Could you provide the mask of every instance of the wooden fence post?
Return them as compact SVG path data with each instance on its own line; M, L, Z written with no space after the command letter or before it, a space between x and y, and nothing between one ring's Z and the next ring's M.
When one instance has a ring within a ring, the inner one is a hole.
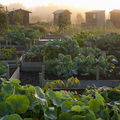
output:
M16 65L18 68L19 64L19 59L17 55L16 57Z
M96 80L99 80L100 74L100 69L98 65L96 67Z
M43 87L44 79L42 72L39 72L39 85L42 89L44 86Z
M22 59L21 61L23 64L25 56L24 54L24 50L22 54Z
M8 80L10 76L9 69L9 64L7 64L7 78Z
M45 74L45 57L43 57L42 70L39 74L39 81L40 87L44 87Z

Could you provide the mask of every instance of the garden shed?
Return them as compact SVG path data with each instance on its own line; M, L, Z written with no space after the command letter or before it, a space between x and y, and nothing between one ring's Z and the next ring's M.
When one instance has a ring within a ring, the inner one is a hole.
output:
M115 27L120 28L120 10L115 9L117 10L112 10L110 13L110 19L112 23Z
M54 16L54 25L58 25L59 23L60 17L60 15L65 22L66 20L66 23L71 24L71 14L72 14L69 10L65 9L61 10L55 10L57 11L53 12Z
M0 3L0 10L3 10L4 8Z
M31 12L26 10L20 9L11 9L13 10L8 10L8 12L9 24L13 25L17 23L25 26L29 25L29 15Z
M86 22L87 26L96 26L100 27L105 25L105 11L103 10L93 10L95 11L90 11L86 12Z

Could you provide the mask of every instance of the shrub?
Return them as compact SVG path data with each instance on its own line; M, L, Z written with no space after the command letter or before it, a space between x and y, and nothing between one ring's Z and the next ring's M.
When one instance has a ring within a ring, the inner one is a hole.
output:
M85 41L87 41L87 39L92 37L95 36L91 33L82 31L82 32L79 33L74 35L72 38L72 39L77 41L80 47L85 47Z
M120 44L120 35L116 33L109 33L105 34L93 37L89 38L86 42L86 44L87 46L96 47L102 50L113 50L119 48Z
M5 33L7 31L8 27L8 21L7 12L3 9L5 8L0 8L0 35ZM2 5L2 7L3 7L3 6Z
M8 42L14 45L27 45L31 43L33 43L34 39L38 37L39 35L39 31L31 29L27 29L29 28L25 29L23 27L19 27L19 28L11 30L8 31L6 37L7 35L6 40L7 38Z
M0 60L6 60L11 59L17 55L17 52L15 47L11 47L13 48L2 48L0 52Z
M40 33L46 33L46 30L43 26L39 25L34 25L29 28L31 28L35 30L39 30Z
M78 43L74 40L68 39L70 40L65 40L61 41L59 40L49 41L48 44L45 45L45 47L44 52L46 53L44 53L47 60L48 59L52 59L57 58L59 53L61 53L65 55L71 55L72 59L76 56L78 55L79 51L79 47Z

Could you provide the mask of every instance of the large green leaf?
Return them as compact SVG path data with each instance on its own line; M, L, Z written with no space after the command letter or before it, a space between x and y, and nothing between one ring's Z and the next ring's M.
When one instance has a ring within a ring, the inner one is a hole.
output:
M1 118L0 120L24 120L17 114L13 114L11 115L7 115Z
M9 84L5 85L1 88L1 91L7 93L8 94L9 93L13 94L14 90L14 88Z
M72 107L72 101L64 101L62 104L61 108L63 112L70 112Z
M36 98L42 106L48 107L47 101L45 95L40 87L35 87L35 96Z
M86 116L86 120L96 120L96 117L93 111L90 111L90 113L87 113Z
M31 118L24 118L24 120L34 120Z
M5 100L7 96L7 94L3 92L0 92L0 102L6 101Z
M105 105L105 101L103 97L97 92L96 91L95 98L99 101L100 105L104 106Z
M74 115L72 118L72 120L85 120L86 117L84 116L78 115Z
M61 107L62 103L66 100L64 99L63 98L63 94L59 92L56 92L49 90L48 89L47 94L48 96L55 106L60 107Z
M100 105L99 101L95 99L91 99L89 102L89 107L92 111L97 112L100 110Z
M14 112L13 108L11 107L12 106L5 102L0 102L0 116L8 115L9 114L13 114Z
M81 106L77 105L76 105L72 107L71 110L77 112L81 112L82 108L81 110Z
M45 118L52 120L56 120L57 118L57 114L54 108L55 107L49 107L49 108L45 110L44 114Z
M110 119L109 110L110 109L103 109L100 114L102 115L100 116L106 120L109 120Z
M61 113L59 116L59 120L72 120L72 114L70 113Z
M12 95L6 99L6 102L10 104L14 109L15 112L18 113L24 113L28 110L29 106L29 98L28 100L27 96L23 95Z
M16 79L9 79L10 83L14 84L15 85L19 85L20 84L20 80Z

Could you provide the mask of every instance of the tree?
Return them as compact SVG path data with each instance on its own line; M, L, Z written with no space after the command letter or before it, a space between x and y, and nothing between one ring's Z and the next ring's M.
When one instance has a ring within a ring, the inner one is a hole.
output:
M0 6L0 35L1 35L5 34L3 33L7 31L8 27L8 16L6 11L5 11L3 6L1 4Z
M76 24L80 24L84 22L84 19L82 15L80 14L82 13L78 13L76 17Z

